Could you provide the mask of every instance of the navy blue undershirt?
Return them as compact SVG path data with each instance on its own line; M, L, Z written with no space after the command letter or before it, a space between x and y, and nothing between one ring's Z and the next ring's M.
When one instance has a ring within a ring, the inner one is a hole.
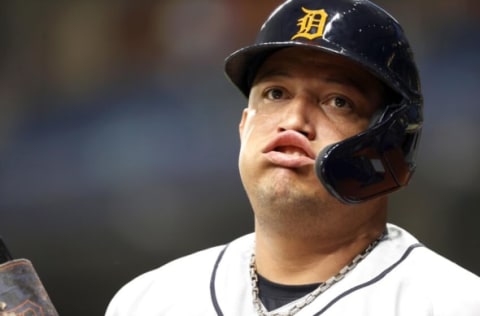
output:
M259 296L261 301L267 310L270 311L285 305L293 301L306 295L316 289L320 284L318 283L314 284L300 285L285 285L272 282L258 274L258 280Z

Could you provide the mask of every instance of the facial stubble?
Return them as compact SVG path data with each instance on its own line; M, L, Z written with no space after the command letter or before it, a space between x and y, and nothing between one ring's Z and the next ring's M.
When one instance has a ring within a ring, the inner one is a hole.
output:
M250 189L249 195L255 214L257 224L268 230L273 230L279 233L286 234L309 234L317 232L322 229L322 224L325 224L329 213L332 209L331 201L326 195L327 193L317 188L317 183L310 188L307 181L301 182L293 176L289 176L281 173L268 178L256 182L253 188Z

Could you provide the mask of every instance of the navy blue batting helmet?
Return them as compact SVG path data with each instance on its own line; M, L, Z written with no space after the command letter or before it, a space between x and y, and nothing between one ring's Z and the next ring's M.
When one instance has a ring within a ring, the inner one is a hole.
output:
M344 203L358 203L397 190L408 183L415 169L415 154L417 150L423 121L423 100L418 72L410 45L400 24L382 8L367 0L290 0L285 2L274 11L261 28L254 45L243 47L226 58L225 71L230 80L247 97L259 66L268 56L277 50L288 47L307 47L344 57L358 64L376 77L392 91L393 98L386 104L381 114L372 119L372 123L367 130L340 142L329 145L318 154L315 166L316 174L330 193Z

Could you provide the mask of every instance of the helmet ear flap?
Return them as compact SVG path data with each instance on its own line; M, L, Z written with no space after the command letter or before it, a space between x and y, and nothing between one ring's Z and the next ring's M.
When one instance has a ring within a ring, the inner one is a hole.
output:
M407 185L415 169L412 154L416 148L421 129L419 124L414 131L407 125L408 106L404 104L392 112L388 108L375 122L373 127L360 134L326 147L317 157L315 165L315 171L317 176L331 194L344 203L351 204L359 203L399 189Z

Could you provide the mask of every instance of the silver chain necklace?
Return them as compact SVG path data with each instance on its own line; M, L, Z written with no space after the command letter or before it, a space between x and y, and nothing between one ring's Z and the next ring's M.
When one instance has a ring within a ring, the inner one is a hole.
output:
M321 283L316 289L307 295L299 302L292 307L285 313L272 313L267 311L260 300L258 284L258 275L256 269L255 252L252 253L250 263L250 271L253 299L253 304L258 316L290 316L294 315L312 302L322 293L341 280L352 270L375 248L380 241L384 239L386 232L384 232L381 236L368 245L368 247L354 258L351 263L342 268L338 273L326 281Z

